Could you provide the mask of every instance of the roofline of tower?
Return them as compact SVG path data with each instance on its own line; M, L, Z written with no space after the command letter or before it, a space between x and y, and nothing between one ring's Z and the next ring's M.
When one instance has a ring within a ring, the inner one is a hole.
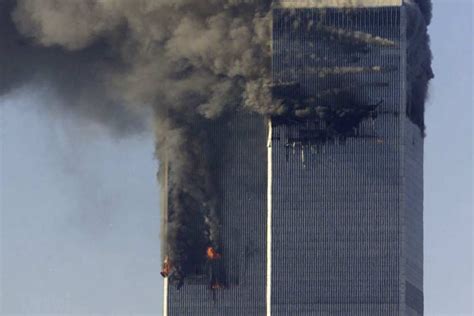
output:
M280 8L353 8L360 7L358 8L369 7L385 7L402 6L403 0L279 0L274 3L275 7Z

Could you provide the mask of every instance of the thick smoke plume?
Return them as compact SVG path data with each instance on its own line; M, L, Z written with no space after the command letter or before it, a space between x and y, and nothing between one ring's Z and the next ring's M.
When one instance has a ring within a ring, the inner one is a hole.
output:
M70 52L58 47L47 48L34 44L30 38L24 36L18 32L12 18L12 14L17 2L13 0L0 0L0 98L14 89L27 85L35 84L46 87L56 96L60 98L63 104L68 104L62 110L69 111L74 111L75 115L106 124L114 132L122 135L136 132L144 129L144 121L139 111L127 106L111 94L107 96L103 93L107 87L104 69L110 67L114 60L112 51L105 52L105 41L99 40L81 51Z
M211 247L220 251L217 183L212 172L214 155L209 128L209 121L244 110L272 116L283 114L281 102L273 100L270 81L271 49L271 0L265 0L33 0L2 0L0 4L0 64L1 70L0 95L29 81L34 80L50 84L63 96L66 105L87 117L106 122L122 133L142 127L147 113L152 113L156 137L156 152L160 165L161 181L167 181L169 214L163 252L173 266L177 280L191 274L205 259L205 248ZM408 2L410 22L409 32L412 39L409 46L410 80L410 102L409 112L423 129L423 107L428 81L432 76L430 64L431 58L426 27L431 17L431 5L429 1ZM357 43L378 43L393 45L369 34L356 33ZM345 39L353 37L347 31L322 27L328 34ZM324 76L338 73L364 71L365 69L319 69Z
M102 0L19 0L1 9L9 12L18 32L24 36L25 49L34 51L31 55L59 51L59 55L70 56L70 65L65 61L56 66L54 57L38 60L62 70L63 66L72 68L57 77L74 77L84 65L92 73L74 81L76 89L88 89L90 85L99 87L103 92L98 101L125 104L141 114L140 108L152 109L157 144L156 151L160 163L167 168L166 184L169 190L168 202L169 212L163 253L168 256L179 279L192 272L205 258L206 247L220 248L216 187L216 182L212 175L212 146L208 129L208 121L242 108L264 114L273 113L269 86L271 54L270 1L211 0L207 1L181 0L177 1L123 0L108 1ZM76 95L76 91L66 91L65 95ZM60 84L60 78L55 78L54 84ZM41 76L46 68L38 71Z
M408 24L407 27L407 77L408 84L407 107L407 113L411 120L420 127L424 133L425 127L424 116L425 108L425 102L428 92L428 83L435 76L431 66L432 56L429 35L427 31L427 27L431 20L431 0L417 0L413 2L411 0L406 2Z

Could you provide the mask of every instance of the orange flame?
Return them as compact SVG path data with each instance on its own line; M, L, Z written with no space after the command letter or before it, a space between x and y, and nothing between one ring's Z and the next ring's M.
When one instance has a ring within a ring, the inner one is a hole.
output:
M220 259L221 255L212 247L208 247L206 253L208 259L211 260L215 260Z
M215 282L211 284L211 289L214 290L222 289L223 287L219 282L215 281Z
M164 278L168 277L171 271L171 265L168 257L165 257L162 269L161 274Z

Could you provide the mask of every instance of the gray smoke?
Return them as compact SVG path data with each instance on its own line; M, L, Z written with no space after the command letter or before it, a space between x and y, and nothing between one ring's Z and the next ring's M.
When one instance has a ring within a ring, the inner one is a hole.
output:
M127 106L117 98L103 93L107 86L103 69L111 67L115 62L113 52L109 51L105 52L106 46L104 41L98 41L80 52L67 52L58 47L47 48L32 44L29 38L24 37L17 31L11 18L11 14L16 4L14 0L0 0L0 97L21 86L33 83L37 85L47 86L52 93L60 98L63 104L68 104L62 110L69 111L74 111L76 115L106 124L114 133L123 134L134 133L143 130L145 124L141 112Z
M154 116L158 159L162 165L166 162L167 174L169 214L164 255L168 256L180 278L192 272L205 256L206 247L220 248L216 187L212 174L212 146L208 129L209 121L241 107L264 114L273 112L269 87L271 48L269 1L210 0L206 1L182 0L176 1L122 0L110 1L88 0L17 0L15 8L12 1L2 11L10 13L16 28L10 32L16 39L6 39L11 42L19 38L17 31L23 36L24 46L15 50L29 52L26 57L16 63L15 68L7 72L8 82L2 83L3 89L17 85L29 72L25 63L40 67L36 72L41 77L53 66L52 84L67 96L66 102L73 107L74 100L98 93L96 100L83 100L84 113L100 120L104 118L94 112L112 113L123 111L146 113L145 109L151 109ZM25 72L23 78L13 78L19 69ZM63 78L70 82L68 87L62 87ZM8 65L7 56L2 56L3 64ZM127 108L121 109L120 104L127 104ZM14 51L4 53L13 57ZM47 54L45 59L36 56Z
M431 0L415 0L414 2L418 7L425 20L425 24L428 25L431 23L432 15L432 4Z
M217 183L212 171L215 155L208 122L241 110L253 111L265 115L278 115L284 112L281 102L272 99L270 79L271 49L271 0L114 0L2 0L0 4L0 64L2 76L0 80L0 95L32 80L48 83L60 93L67 107L87 117L102 121L123 134L143 127L147 113L152 113L156 138L156 154L160 164L160 174L166 165L169 214L163 252L169 258L179 278L192 273L205 259L205 249L209 246L220 249ZM430 2L419 0L417 5L409 1L413 30L409 56L411 85L411 110L422 123L426 86L431 74L429 47L426 26L430 19ZM384 45L393 45L381 39L362 33L349 34L341 30L326 29L331 34L336 32L339 37Z
M407 100L407 113L411 120L420 127L424 133L425 127L424 117L425 109L425 104L428 92L428 86L429 82L434 76L431 65L432 59L432 55L430 47L430 40L427 27L431 19L431 2L428 0L418 0L414 2L408 0L406 3L408 23L407 30L407 79L408 83Z

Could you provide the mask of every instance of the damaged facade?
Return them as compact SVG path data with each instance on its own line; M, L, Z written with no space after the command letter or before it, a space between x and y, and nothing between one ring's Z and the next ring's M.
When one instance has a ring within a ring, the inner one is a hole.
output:
M171 315L423 315L423 104L414 103L408 67L410 62L410 36L407 32L411 8L396 1L373 1L365 7L345 7L334 1L322 8L319 1L283 1L273 8L272 96L280 111L268 116L245 113L217 120L211 129L220 152L213 161L220 197L217 206L220 220L221 248L215 253L206 248L201 255L208 258L194 273L177 282L171 278L165 282L164 315Z
M291 114L273 119L271 150L272 163L271 256L271 289L269 303L271 315L423 315L422 254L422 178L423 132L407 113L407 72L406 7L381 7L375 8L333 9L303 9L293 12L274 10L273 57L273 82L296 82L299 86L296 94L282 93ZM345 30L343 34L369 34L378 41L348 41L349 36L328 36L327 30ZM311 69L350 69L322 77Z
M241 115L215 123L211 136L223 140L219 145L221 156L215 162L214 167L218 177L221 199L218 205L220 211L222 251L215 260L207 260L194 275L187 275L182 286L174 281L172 277L165 279L164 315L221 315L228 311L230 315L263 315L265 311L265 292L266 210L267 166L266 127L264 118L258 115L241 113ZM204 250L203 257L207 257L207 250Z
M60 108L78 118L87 118L111 128L122 137L149 125L155 130L155 154L160 165L158 177L163 189L162 274L165 278L165 315L354 314L423 314L422 269L422 166L425 102L429 80L433 77L427 27L431 19L431 0L198 0L162 1L151 0L115 1L1 0L0 5L0 67L4 75L0 80L0 97L26 85L40 83L58 93Z

